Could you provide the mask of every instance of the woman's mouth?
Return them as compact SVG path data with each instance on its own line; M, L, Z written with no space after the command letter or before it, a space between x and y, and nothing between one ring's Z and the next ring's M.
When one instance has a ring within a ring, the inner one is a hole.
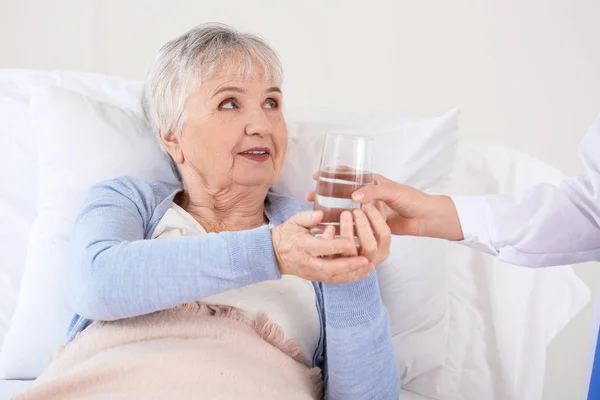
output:
M238 154L247 159L258 162L264 162L268 160L270 155L270 149L266 148L254 148L246 150L245 151Z

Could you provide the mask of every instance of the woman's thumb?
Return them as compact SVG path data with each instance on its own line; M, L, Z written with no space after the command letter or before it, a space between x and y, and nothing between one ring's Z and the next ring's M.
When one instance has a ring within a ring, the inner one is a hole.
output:
M289 221L295 223L295 224L306 228L310 228L315 226L322 220L323 216L323 211L304 211L294 215Z

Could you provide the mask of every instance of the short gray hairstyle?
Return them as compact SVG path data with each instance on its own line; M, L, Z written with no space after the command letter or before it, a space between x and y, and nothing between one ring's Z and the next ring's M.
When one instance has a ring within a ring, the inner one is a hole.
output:
M262 73L266 79L272 80L280 86L283 76L282 67L277 53L261 38L252 34L239 32L224 24L211 23L198 26L179 37L166 43L160 50L153 62L146 77L142 98L142 110L161 146L160 134L169 135L182 130L185 120L185 106L188 96L200 87L202 80L209 78L220 67L244 77L250 77L257 73Z

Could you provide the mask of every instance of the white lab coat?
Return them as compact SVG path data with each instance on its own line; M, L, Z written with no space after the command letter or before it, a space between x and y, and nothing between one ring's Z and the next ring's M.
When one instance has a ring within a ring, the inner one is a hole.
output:
M458 213L464 236L463 244L496 256L503 261L517 265L532 267L545 267L570 264L589 261L600 261L600 117L598 117L582 141L580 147L580 154L585 170L583 174L567 179L559 186L544 184L538 185L517 193L480 196L453 197ZM595 350L598 345L597 340L600 323L600 301L596 300L593 331L588 364L588 380L590 379Z
M566 180L559 186L544 184L538 185L517 193L480 196L453 197L458 213L465 239L463 243L468 246L495 255L503 261L513 264L531 267L543 267L570 264L588 261L600 261L600 117L598 117L582 141L579 152L585 168L584 174Z

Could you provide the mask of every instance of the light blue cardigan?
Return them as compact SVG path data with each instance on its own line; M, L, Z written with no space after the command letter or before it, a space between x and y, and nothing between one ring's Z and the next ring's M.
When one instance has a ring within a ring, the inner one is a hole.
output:
M69 251L68 271L66 275L70 305L76 313L69 327L68 342L95 320L113 320L132 317L170 308L231 289L267 280L281 279L268 226L237 232L211 233L203 236L158 240L147 240L181 188L161 182L149 182L123 177L98 184L90 190L75 224ZM321 326L319 344L312 363L323 370L326 398L350 400L355 399L398 400L400 385L399 372L392 345L388 315L381 299L375 270L370 276L357 282L342 284L314 283ZM265 211L272 224L278 226L303 208L293 200L270 192L265 203Z

